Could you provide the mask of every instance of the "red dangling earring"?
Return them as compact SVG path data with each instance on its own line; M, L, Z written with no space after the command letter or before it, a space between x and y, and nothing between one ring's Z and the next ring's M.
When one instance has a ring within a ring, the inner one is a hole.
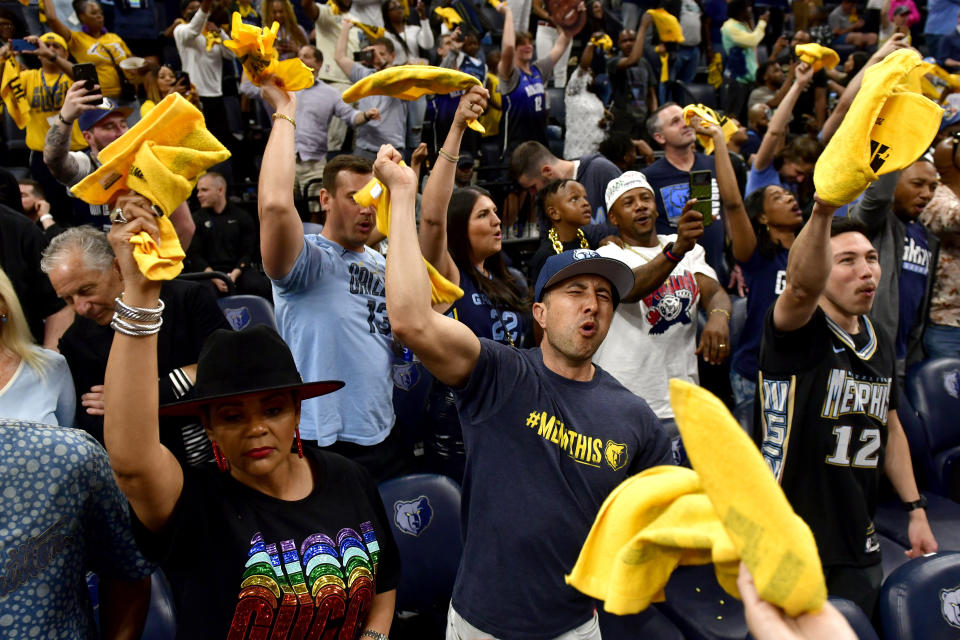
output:
M296 445L298 453L298 457L302 459L304 457L302 445L298 426L295 430L295 437Z
M229 462L224 455L223 455L216 442L212 442L213 453L216 461L217 467L220 472L228 472L230 468Z

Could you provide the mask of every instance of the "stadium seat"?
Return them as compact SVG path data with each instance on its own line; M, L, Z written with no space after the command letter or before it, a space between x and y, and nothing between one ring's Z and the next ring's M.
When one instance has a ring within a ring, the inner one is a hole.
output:
M717 92L710 84L692 83L679 84L678 82L677 87L682 88L684 94L687 99L682 102L684 104L699 103L715 109L718 107L718 101Z
M151 587L150 606L141 640L173 640L176 635L176 624L173 598L169 584L161 571L157 570L151 577Z
M748 634L742 603L724 591L717 582L713 565L699 566L680 566L673 572L665 589L666 601L654 605L681 630L686 640L742 640Z
M906 548L897 542L881 534L879 537L884 578L892 574L898 568L910 559L905 555Z
M527 279L522 272L518 269L514 267L508 267L507 269L510 275L514 277L516 281L523 291L527 291L529 286Z
M880 640L868 617L858 605L851 601L844 598L834 597L830 597L829 601L846 619L853 629L859 640Z
M318 234L323 230L323 225L317 223L309 222L302 222L303 226L305 235L309 235Z
M262 324L278 330L278 328L272 307L268 301L258 296L252 295L234 295L219 298L218 303L228 322L233 329L238 331L252 325Z
M396 611L415 613L432 622L431 633L423 637L441 637L446 623L447 610L463 549L460 527L461 488L448 477L435 474L413 474L384 482L379 489L400 554L402 575L397 592Z
M547 87L546 90L550 120L561 127L565 127L565 88Z
M745 324L747 309L747 298L735 295L731 295L732 310L729 325L730 329L731 355L737 344Z
M923 440L915 446L921 458L918 462L930 491L939 495L960 499L954 479L960 475L960 421L957 417L960 413L960 358L938 358L926 361L908 372L906 383L907 394L922 427Z
M881 590L878 605L884 638L892 640L956 640L960 635L960 553L945 552L914 559L903 565L887 578Z
M960 551L960 505L950 500L929 492L922 492L929 502L926 511L931 528L941 550ZM882 503L878 507L874 521L878 532L906 548L911 547L907 535L909 515L902 507L900 500L896 498Z

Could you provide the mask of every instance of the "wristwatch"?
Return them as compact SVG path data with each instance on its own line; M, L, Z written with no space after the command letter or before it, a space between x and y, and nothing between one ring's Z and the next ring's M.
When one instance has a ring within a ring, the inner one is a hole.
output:
M905 510L909 512L918 509L927 509L928 503L926 497L921 494L918 500L910 502L904 502L902 503Z

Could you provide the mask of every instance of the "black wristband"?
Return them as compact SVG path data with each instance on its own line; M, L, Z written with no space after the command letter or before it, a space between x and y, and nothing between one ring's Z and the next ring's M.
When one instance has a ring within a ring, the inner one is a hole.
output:
M672 253L675 243L671 242L664 246L662 252L666 259L672 263L677 264L681 261L681 257L678 257Z
M61 123L62 123L68 127L72 127L72 123L65 120L60 112L58 112L57 116Z

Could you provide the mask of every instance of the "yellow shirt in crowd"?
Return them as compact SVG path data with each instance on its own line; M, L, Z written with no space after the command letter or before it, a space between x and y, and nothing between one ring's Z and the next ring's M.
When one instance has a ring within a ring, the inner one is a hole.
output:
M78 63L91 63L95 65L99 77L102 94L107 97L118 98L121 91L120 83L114 63L118 64L122 60L132 55L123 40L115 33L107 32L96 38L81 31L72 31L69 43L69 51Z
M29 117L26 127L26 146L35 151L43 151L45 138L52 122L57 116L64 101L66 93L73 81L64 73L45 74L41 69L20 71L20 81L30 105ZM71 150L79 150L87 147L78 126L74 121L71 138Z

